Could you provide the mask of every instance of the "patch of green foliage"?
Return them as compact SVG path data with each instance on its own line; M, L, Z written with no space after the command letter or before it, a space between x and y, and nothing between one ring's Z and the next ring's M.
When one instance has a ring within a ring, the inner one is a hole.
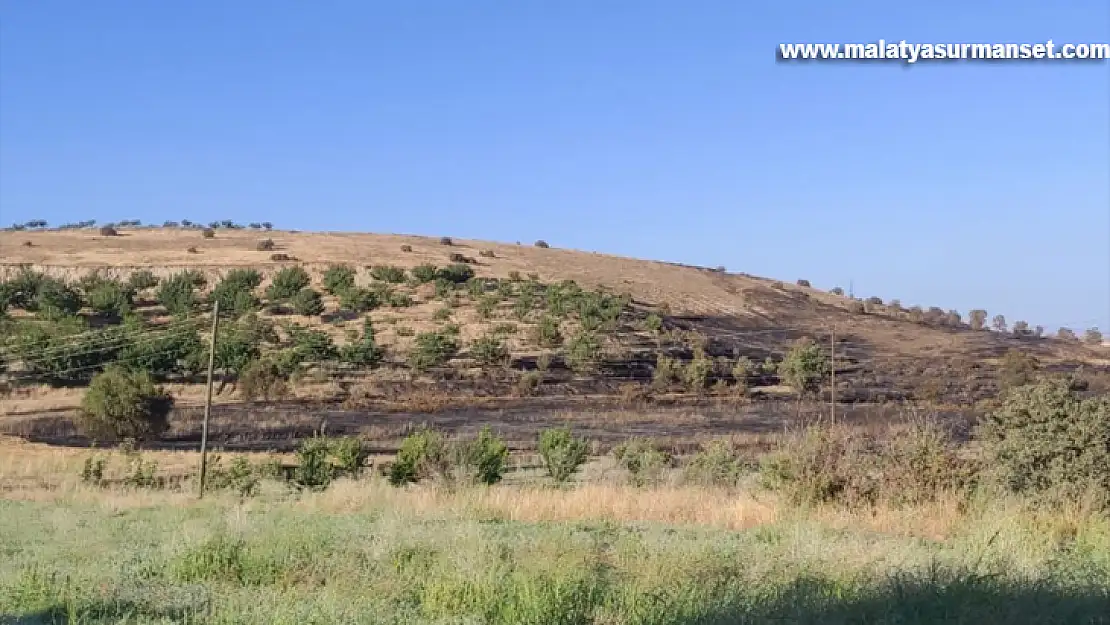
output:
M127 371L119 368L110 368L94 377L83 399L77 422L82 431L91 436L98 437L130 438L141 441L158 436L168 428L167 418L173 405L173 398L156 386L148 374L144 372Z

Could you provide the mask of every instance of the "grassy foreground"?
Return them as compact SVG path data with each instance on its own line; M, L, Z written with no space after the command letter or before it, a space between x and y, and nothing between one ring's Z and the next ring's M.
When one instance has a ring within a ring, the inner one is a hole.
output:
M719 623L1110 623L1110 519L1081 513L1040 515L1013 501L967 506L945 503L905 510L796 509L763 495L664 486L648 489L590 483L566 490L506 485L448 491L425 485L396 490L378 479L338 482L325 492L297 495L274 483L246 502L222 492L200 501L185 492L75 488L0 504L0 621L27 623L585 623L608 624Z

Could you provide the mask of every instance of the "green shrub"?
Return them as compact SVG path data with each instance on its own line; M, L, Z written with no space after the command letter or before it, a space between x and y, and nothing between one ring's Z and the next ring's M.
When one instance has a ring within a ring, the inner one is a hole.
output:
M470 354L473 359L481 365L486 366L497 366L507 364L510 358L510 352L504 342L495 336L488 334L473 341L470 346Z
M342 291L339 296L340 300L340 306L345 310L358 314L368 312L378 307L380 302L375 292L369 289L360 287L349 287Z
M508 447L501 438L493 434L488 426L484 426L476 438L459 440L452 447L456 472L455 478L470 483L477 483L492 485L502 480L509 454Z
M414 301L412 297L406 293L400 292L395 292L390 295L388 299L389 306L392 308L402 308L414 306Z
M445 438L438 432L431 429L422 429L406 437L403 441L388 474L389 482L396 487L426 479L445 476L450 470L449 450Z
M431 264L422 264L412 268L411 273L414 281L421 284L434 281L438 275L438 270L436 266Z
M1039 362L1033 355L1014 349L1009 349L1002 359L999 371L999 387L1004 392L1016 387L1033 383L1036 379L1040 366Z
M434 283L435 287L435 294L436 298L445 300L453 297L455 292L456 284L443 278L437 278Z
M325 362L338 358L338 351L332 338L327 332L311 328L307 328L294 324L288 326L293 351L296 355L298 362L315 363Z
M413 348L408 357L408 363L411 368L417 371L425 371L433 367L442 365L455 356L458 350L458 341L451 333L445 331L420 333L416 335Z
M35 306L35 300L42 284L48 279L43 273L32 270L23 266L18 273L4 284L4 294L9 307L33 311Z
M652 385L658 390L664 390L680 378L682 371L681 364L675 359L659 353L656 358L656 362L653 371L653 376Z
M601 349L599 341L592 332L580 331L573 336L567 341L565 349L565 360L574 372L585 373L593 371L599 362Z
M359 476L369 456L369 450L363 445L363 441L357 437L349 436L347 437L339 437L330 439L329 452L331 460L339 473L354 477Z
M1083 340L1087 345L1098 346L1102 344L1103 340L1103 335L1097 328L1093 327L1085 331Z
M259 309L259 302L253 291L260 285L262 279L261 275L256 269L232 269L216 285L209 295L209 301L219 303L221 315L239 317Z
M985 456L985 463L1001 483L1010 490L1048 496L1057 499L1071 499L1095 493L1104 505L1110 503L1110 396L1082 398L1074 380L1054 377L1032 385L1014 387L1005 395L1001 407L986 418L978 432Z
M705 389L708 385L710 375L713 370L713 363L707 356L703 348L699 346L694 349L693 358L686 364L683 370L683 379L688 389L695 391L700 391Z
M659 481L663 471L672 461L670 455L659 449L654 441L640 437L635 437L624 442L613 449L612 453L618 464L629 472L629 482L635 486L642 486Z
M324 273L322 279L324 291L329 294L338 296L345 291L355 286L356 270L348 265L331 265Z
M388 283L395 284L403 284L406 280L406 274L403 268L390 265L379 265L371 268L370 273L372 278Z
M343 476L358 477L369 455L360 438L354 437L333 437L315 436L303 441L297 452L298 465L294 473L294 481L301 486L317 490L325 488L337 477Z
M685 467L683 473L684 479L687 483L705 486L731 487L736 485L743 473L744 467L744 462L728 442L720 439L712 442L690 460Z
M347 343L340 347L339 354L340 361L351 365L367 367L377 364L383 356L382 349L376 345L374 329L370 318L364 318L361 335L356 334L350 337Z
M112 318L122 318L131 312L133 308L134 289L129 285L115 280L101 280L86 292L86 299L91 310L98 316Z
M263 358L250 362L239 375L238 390L244 399L251 401L259 400L272 401L283 399L288 393L288 373L282 365L273 358Z
M811 339L801 338L794 344L778 367L778 372L783 381L800 394L807 394L816 393L830 370L829 361L818 344Z
M482 319L487 319L491 318L499 303L499 298L495 295L487 295L480 298L476 304L476 311Z
M88 435L95 437L133 438L137 440L143 440L159 436L168 428L167 418L173 406L173 398L155 385L149 374L142 372L131 372L118 368L111 368L93 377L83 399L77 421L79 428Z
M321 295L316 291L310 288L303 288L294 295L291 300L291 304L294 312L299 315L306 316L317 316L323 313L325 308Z
M156 293L156 300L172 315L186 315L195 309L197 302L197 297L193 280L188 273L177 273L161 283Z
M334 480L338 473L336 467L329 461L330 443L328 438L317 436L303 441L299 447L297 453L298 464L294 472L294 481L300 486L311 489L324 489Z
M214 456L209 462L205 486L206 490L233 490L242 497L248 497L253 494L263 476L263 470L255 467L243 456L237 456L226 470L221 465L221 460L220 456Z
M662 317L655 313L650 313L645 319L643 324L645 330L654 333L659 333L663 327L663 322Z
M455 263L442 268L437 271L436 277L443 279L454 284L461 284L465 283L475 276L474 271L468 264L462 263Z
M120 350L118 357L120 362L130 369L149 372L152 376L163 378L175 374L188 374L193 372L193 368L203 362L204 346L199 337L196 326L192 324L179 324L164 329L152 328L146 333L143 326L127 330L136 333L141 339L129 343Z
M48 317L71 316L76 314L81 308L83 304L80 292L63 281L56 278L44 277L39 285L32 304L28 310L37 311Z
M284 268L275 273L266 291L266 298L272 301L282 301L296 296L311 284L311 279L307 271L299 266Z
M268 341L269 328L248 316L236 322L223 324L219 327L217 335L214 365L217 370L238 377L251 362L259 358L263 344ZM200 355L201 362L207 362L208 350L206 345ZM203 366L195 366L194 370L200 370Z
M573 475L586 460L588 456L588 447L586 441L573 435L569 427L543 429L540 433L537 447L547 473L556 483L563 483L569 480Z
M140 291L157 286L159 282L158 277L148 270L139 270L131 273L128 282L135 291Z
M446 321L450 320L453 312L450 306L445 306L436 310L433 314L432 319L435 321Z
M552 348L560 346L563 340L558 321L554 318L548 315L544 315L535 326L533 330L533 340L538 346L546 348Z

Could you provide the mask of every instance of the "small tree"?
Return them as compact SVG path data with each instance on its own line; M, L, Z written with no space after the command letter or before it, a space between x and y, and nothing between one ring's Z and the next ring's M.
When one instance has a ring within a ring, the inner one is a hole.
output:
M1076 342L1079 340L1077 336L1074 331L1069 328L1062 327L1058 329L1058 330L1056 335L1058 339L1069 342Z
M445 363L453 357L458 352L458 344L456 338L450 333L446 331L420 333L415 336L413 348L408 357L408 363L411 368L417 371L424 371Z
M1029 336L1031 333L1027 322L1020 320L1014 323L1011 329L1012 334L1016 337L1023 338Z
M436 266L431 264L423 264L415 266L411 271L411 274L415 282L421 284L434 281L438 274L438 270Z
M351 286L340 292L340 306L344 309L357 314L368 312L378 307L380 302L375 292L369 289Z
M537 447L548 475L557 483L563 483L570 479L580 466L585 463L588 456L588 448L585 440L575 437L568 427L544 429L540 434Z
M139 270L130 274L128 281L131 287L136 291L140 291L157 286L159 282L158 277L148 270Z
M323 287L325 292L331 295L339 295L343 292L353 287L355 283L356 272L353 268L347 265L332 265L323 273Z
M269 286L266 290L266 297L272 301L281 301L295 296L302 290L310 285L311 279L306 270L298 266L284 268L275 273Z
M128 371L118 368L109 368L93 378L82 402L77 425L87 434L96 437L132 438L138 440L144 440L161 435L168 427L167 418L173 406L173 398L155 385L147 372Z
M1009 349L1002 359L999 374L999 387L1004 391L1017 387L1027 385L1034 382L1040 366L1036 358L1019 350Z
M439 432L429 429L422 429L410 435L403 440L388 475L390 483L395 486L401 486L428 478L445 475L449 469L448 448L447 442Z
M294 312L299 315L308 316L316 316L322 314L325 308L320 294L314 290L309 288L303 288L294 295L291 302Z
M986 310L978 309L969 311L969 324L972 330L981 330L985 328L986 321L988 314Z
M483 426L476 438L457 441L453 446L454 463L462 475L458 476L467 482L494 485L502 480L509 454L508 447L500 437L492 433L489 426Z
M400 267L389 265L378 265L371 268L371 276L375 279L383 282L395 284L400 284L405 282L406 278L405 270Z
M999 314L994 317L992 321L992 325L995 331L1002 333L1006 332L1007 324L1004 315Z
M133 307L134 292L132 287L115 280L100 280L86 292L86 297L89 307L98 315L102 317L109 317L120 318L130 313Z
M473 341L470 346L470 353L472 358L478 363L483 366L498 366L507 364L510 358L510 353L504 342L497 337L492 335L486 335Z
M233 269L227 273L213 289L209 296L211 302L219 302L221 314L237 317L258 310L259 302L253 290L258 287L262 279L260 273L253 269Z
M1103 339L1103 335L1097 328L1093 327L1086 330L1084 337L1084 342L1089 345L1096 346L1101 345Z
M792 347L778 367L780 378L800 394L816 393L830 370L829 361L817 343L808 337L798 340Z
M455 263L442 268L437 271L437 278L442 279L454 284L462 284L467 282L474 277L475 273L472 267L464 263Z
M537 240L535 243L535 247L542 248L546 249L550 247L548 243L545 241L541 240Z
M566 342L566 350L565 359L567 363L576 373L587 373L593 371L600 359L601 351L600 343L594 333L586 331L579 331Z
M187 314L195 308L197 300L194 284L191 275L186 272L182 272L174 275L162 282L156 293L156 299L170 314L177 315Z

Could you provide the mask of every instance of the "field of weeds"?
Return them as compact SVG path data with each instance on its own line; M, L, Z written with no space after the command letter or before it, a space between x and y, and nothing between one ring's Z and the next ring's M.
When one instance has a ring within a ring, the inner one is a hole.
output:
M560 487L525 481L483 487L421 483L397 489L378 475L339 479L322 491L297 491L285 482L264 480L247 499L225 489L199 499L190 488L93 487L68 477L57 484L0 503L0 614L7 623L746 623L1106 623L1110 617L1110 520L1078 505L1043 514L1021 500L942 497L918 506L793 505L751 483L725 489L660 482L640 488L617 482L595 461L576 483ZM38 470L70 470L80 462L75 454L68 464L39 464Z

